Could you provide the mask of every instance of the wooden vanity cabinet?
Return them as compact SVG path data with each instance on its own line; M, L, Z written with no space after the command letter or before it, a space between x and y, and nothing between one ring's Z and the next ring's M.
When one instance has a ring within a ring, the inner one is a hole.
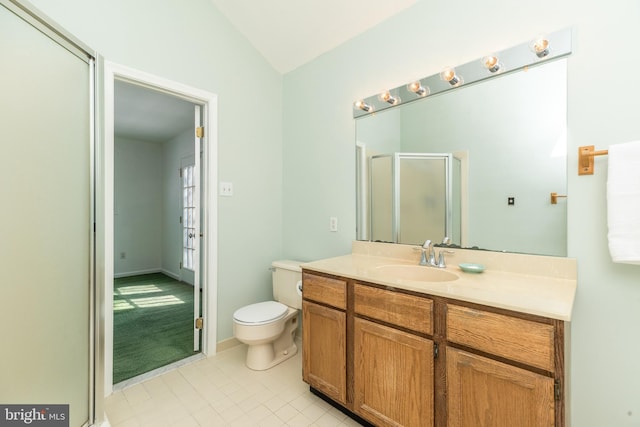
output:
M371 284L360 281L304 271L303 276L303 379L310 385L356 415L376 426L482 427L564 427L564 322L557 320Z
M346 281L307 273L303 273L303 292L302 317L303 339L302 343L303 357L303 380L316 389L332 399L344 405L347 405L346 354Z

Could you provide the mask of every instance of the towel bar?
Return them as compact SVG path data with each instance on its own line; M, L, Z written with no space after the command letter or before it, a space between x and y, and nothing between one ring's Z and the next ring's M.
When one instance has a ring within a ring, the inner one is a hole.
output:
M603 150L595 151L593 145L590 146L583 146L579 147L578 175L590 175L594 174L594 156L608 155L608 150Z
M551 192L550 195L550 203L555 205L557 202L558 198L566 198L569 196L565 195L559 195L559 194L555 192Z

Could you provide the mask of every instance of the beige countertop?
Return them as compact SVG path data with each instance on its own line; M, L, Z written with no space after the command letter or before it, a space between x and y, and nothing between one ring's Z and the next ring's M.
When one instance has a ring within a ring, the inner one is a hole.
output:
M431 282L398 279L383 273L379 267L387 265L400 265L417 266L421 252L413 246L362 242L354 242L352 254L301 264L303 269L379 284L401 289L491 306L570 322L577 284L575 259L566 258L455 249L455 253L447 256L447 266L445 270L457 276L456 280ZM486 268L483 273L465 273L457 265L464 262L482 263ZM420 268L440 270L434 267L425 266Z

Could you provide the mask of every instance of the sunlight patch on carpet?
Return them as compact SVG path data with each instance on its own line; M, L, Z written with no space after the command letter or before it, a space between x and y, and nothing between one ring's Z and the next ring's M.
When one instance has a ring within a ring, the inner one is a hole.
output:
M136 307L129 302L130 301L124 300L115 300L113 304L113 310L116 311L126 310L135 308Z
M114 292L115 295L128 295L141 294L152 293L163 292L163 290L154 284L149 284L147 285L126 286L116 289Z
M184 301L181 300L173 295L168 295L164 296L144 298L135 298L130 300L134 305L141 308L156 307L166 306L178 304L184 304Z

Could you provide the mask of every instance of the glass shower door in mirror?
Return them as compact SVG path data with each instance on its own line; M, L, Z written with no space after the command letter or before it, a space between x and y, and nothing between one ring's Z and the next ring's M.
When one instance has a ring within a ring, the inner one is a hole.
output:
M372 156L370 166L371 240L378 241L411 244L422 244L427 238L437 242L446 237L459 237L459 231L454 234L453 227L454 222L453 205L460 205L453 202L452 154L411 153L395 153L388 155Z

